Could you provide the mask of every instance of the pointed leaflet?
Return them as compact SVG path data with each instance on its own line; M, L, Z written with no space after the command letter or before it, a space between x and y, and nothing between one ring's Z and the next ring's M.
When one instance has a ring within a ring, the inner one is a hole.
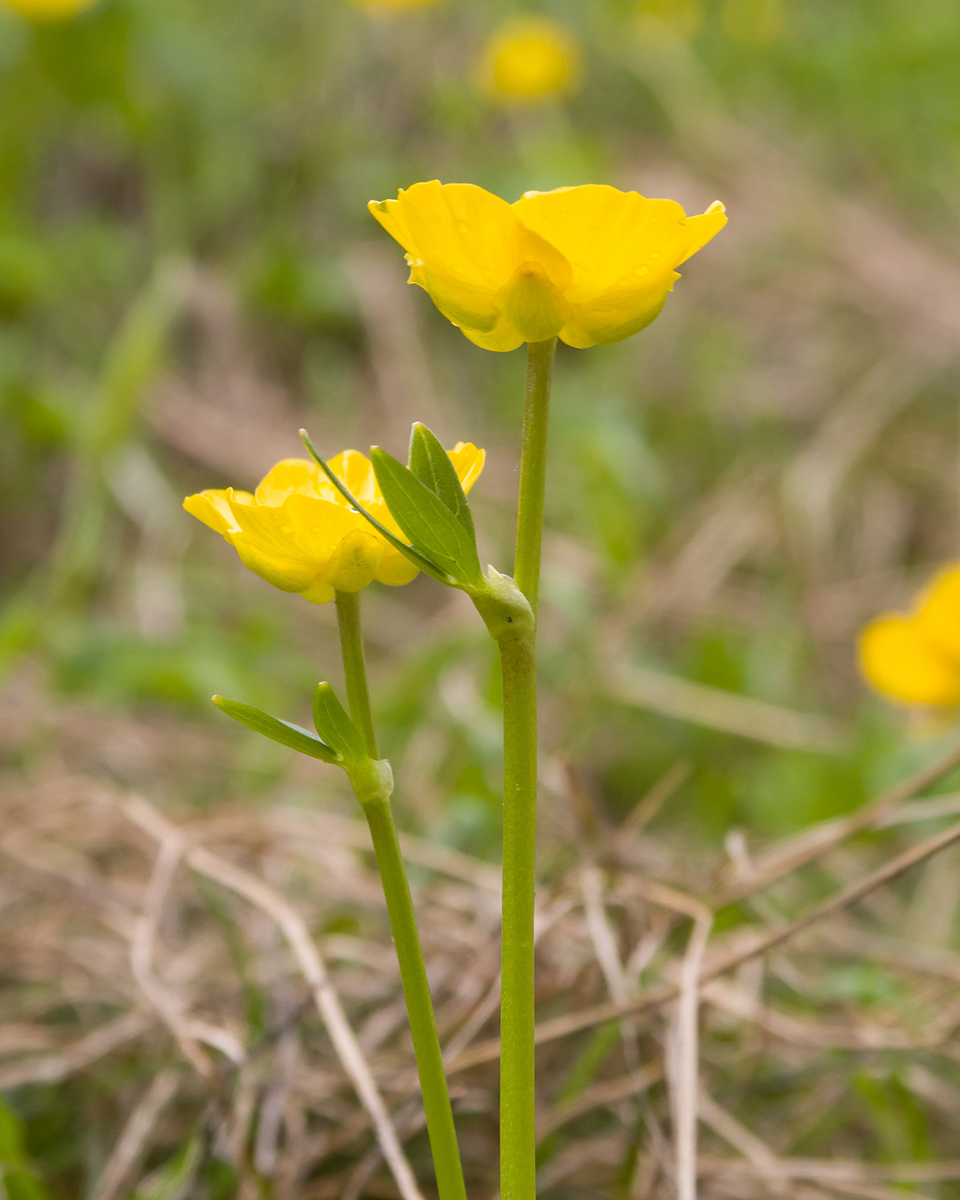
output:
M371 457L378 484L392 515L418 551L438 563L458 585L481 586L483 579L474 541L458 519L442 500L411 471L379 447L372 447Z
M339 764L342 760L340 754L309 731L297 725L277 719L256 708L215 695L212 700L220 709L242 724L281 744L305 754L331 764Z
M466 495L448 454L431 430L419 421L412 426L409 454L409 468L417 478L434 492L454 514L466 530L471 542L475 541L475 528Z
M305 447L332 484L354 510L360 513L390 544L418 567L439 581L448 585L452 582L441 567L420 553L415 548L404 543L365 510L343 483L332 471L327 463L319 454L306 430L302 429L298 432Z
M362 737L328 683L324 682L319 684L314 695L313 708L313 719L319 736L340 755L341 759L347 761L368 757Z

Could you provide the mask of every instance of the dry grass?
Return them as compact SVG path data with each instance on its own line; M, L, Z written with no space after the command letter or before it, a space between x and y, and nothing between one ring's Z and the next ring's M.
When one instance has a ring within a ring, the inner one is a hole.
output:
M3 1032L0 1087L24 1089L95 1076L117 1080L102 1113L98 1200L124 1196L137 1177L191 1135L238 1171L250 1196L269 1179L272 1195L303 1198L417 1195L398 1147L402 1142L425 1191L429 1175L398 977L364 825L318 769L318 804L299 804L295 776L277 789L275 805L220 807L205 816L149 801L109 775L91 749L116 742L117 722L85 710L42 708L24 677L6 692L0 725L7 762L42 739L47 751L3 773ZM567 798L545 807L542 837L546 858L580 820L581 857L543 884L538 899L538 1001L540 1013L541 1188L545 1195L692 1196L696 1172L702 1197L827 1196L889 1197L960 1178L945 1136L927 1161L867 1162L850 1077L890 1077L947 1132L960 1114L953 1067L960 1058L959 954L915 933L928 916L960 825L923 837L914 828L958 809L956 798L915 799L958 761L957 751L852 818L829 822L752 853L742 838L730 838L725 860L692 859L642 826L684 776L676 770L631 823L615 831L574 816L588 802L574 773L557 771ZM489 1197L495 1185L498 874L487 862L409 837L404 848L417 877L417 903L474 1196ZM128 723L127 755L215 757L223 748L174 722ZM878 997L825 992L825 981L866 964L881 968L890 987ZM949 913L932 911L944 929L958 904L954 888Z

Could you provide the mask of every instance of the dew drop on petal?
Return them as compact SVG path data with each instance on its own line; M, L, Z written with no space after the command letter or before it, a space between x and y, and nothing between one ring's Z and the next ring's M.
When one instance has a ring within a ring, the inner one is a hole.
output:
M649 272L649 267L645 265L635 268L635 274L641 277L647 275Z

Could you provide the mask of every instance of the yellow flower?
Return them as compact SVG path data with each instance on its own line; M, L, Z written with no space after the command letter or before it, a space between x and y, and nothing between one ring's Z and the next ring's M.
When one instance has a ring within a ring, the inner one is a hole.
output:
M493 99L508 103L530 103L554 98L574 91L579 84L581 76L581 58L579 48L571 33L562 25L545 17L519 17L506 22L493 35L485 49L480 68L480 78L483 88Z
M370 203L370 210L383 227L406 249L411 282L424 288L442 313L474 343L491 351L510 351L525 342L543 341L558 335L567 344L580 348L617 342L641 330L658 315L678 275L674 269L701 248L726 224L725 207L717 200L702 215L686 217L680 205L670 200L650 199L603 184L527 193L512 205L476 185L429 182L400 191L397 199Z
M311 459L286 459L277 464L263 479L253 494L232 489L210 490L187 497L184 508L220 534L235 547L243 564L281 590L299 593L315 604L333 600L335 590L356 593L374 580L391 585L407 584L416 576L417 568L370 526L363 516L351 508ZM391 532L403 538L382 497L370 461L362 454L348 449L330 461L330 468L359 502ZM469 491L483 469L485 452L471 443L460 443L448 453L465 491Z
M869 682L887 697L907 705L949 708L960 706L960 562L942 569L921 593L911 612L886 614L871 622L861 633L858 650L861 670Z
M0 7L5 6L32 20L59 20L71 18L92 7L98 0L0 0Z

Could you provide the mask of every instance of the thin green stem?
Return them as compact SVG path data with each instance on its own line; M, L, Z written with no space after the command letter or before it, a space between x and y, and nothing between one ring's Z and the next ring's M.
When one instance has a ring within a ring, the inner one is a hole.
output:
M434 1011L410 889L389 800L385 799L363 805L380 873L400 969L440 1200L466 1200L466 1193ZM371 757L379 757L370 707L360 620L358 595L337 592L336 600L349 707L353 721L362 732Z
M551 379L556 342L555 338L547 341L529 344L525 394L525 405L514 578L518 586L536 613L539 589Z
M374 759L380 758L370 703L360 616L360 593L336 591L335 599L349 710L354 723L362 735L369 756Z
M534 911L537 768L537 709L535 647L533 633L500 639L504 704L504 776L502 938L500 1145L501 1200L532 1200L535 1195L534 974Z
M537 696L535 630L507 634L499 639L503 679L504 717L504 815L503 850L500 1149L501 1200L534 1200L536 1188L534 1009L534 924L537 770ZM551 380L556 339L529 345L514 579L536 614L539 590Z

